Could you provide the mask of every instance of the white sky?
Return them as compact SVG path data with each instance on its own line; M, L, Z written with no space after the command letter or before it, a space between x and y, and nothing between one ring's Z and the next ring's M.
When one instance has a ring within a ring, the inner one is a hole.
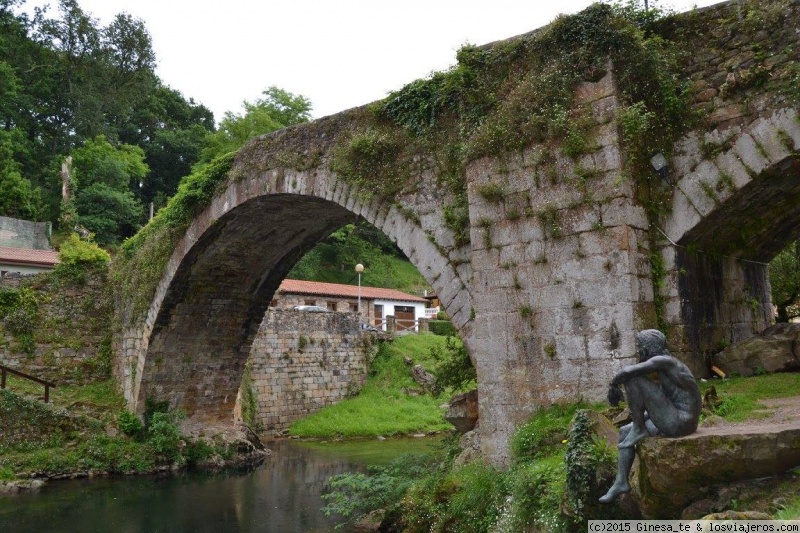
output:
M106 25L116 13L125 12L143 20L151 35L158 62L157 73L166 84L210 108L219 122L226 110L240 113L242 100L254 101L270 84L307 98L313 103L313 117L321 117L377 100L407 83L455 64L455 51L465 43L480 45L531 31L552 21L559 13L572 14L588 6L592 0L406 0L387 2L376 0L170 0L79 0L80 7ZM711 5L719 0L651 0L679 11ZM28 0L26 7L47 3L41 0ZM50 0L51 10L55 10L56 0Z

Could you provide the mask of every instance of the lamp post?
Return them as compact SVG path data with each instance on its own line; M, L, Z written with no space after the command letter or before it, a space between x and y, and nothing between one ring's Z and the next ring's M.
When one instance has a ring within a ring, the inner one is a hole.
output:
M358 310L359 318L361 315L361 306L360 308L361 300L361 274L364 270L364 266L360 263L355 266L355 270L358 275Z

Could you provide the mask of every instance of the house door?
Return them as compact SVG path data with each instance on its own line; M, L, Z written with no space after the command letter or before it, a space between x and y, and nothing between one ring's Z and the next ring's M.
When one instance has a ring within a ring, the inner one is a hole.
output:
M383 305L374 305L374 325L380 329L383 329Z
M412 306L395 306L395 314L397 330L401 331L415 328L415 308Z

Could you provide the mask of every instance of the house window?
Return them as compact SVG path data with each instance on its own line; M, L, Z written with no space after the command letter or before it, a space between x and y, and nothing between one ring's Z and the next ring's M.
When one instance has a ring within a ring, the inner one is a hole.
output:
M331 311L336 311L337 309L337 302L335 301L327 301L327 309Z
M358 304L356 303L350 303L349 306L350 313L351 312L357 313L358 311Z
M308 305L315 306L316 304L316 300L311 300L308 299L304 300L304 305Z

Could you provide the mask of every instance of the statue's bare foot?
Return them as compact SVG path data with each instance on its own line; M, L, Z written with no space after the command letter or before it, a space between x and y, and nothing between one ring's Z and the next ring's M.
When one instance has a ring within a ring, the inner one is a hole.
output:
M626 479L626 481L620 482L615 482L605 495L599 498L599 502L605 504L612 503L616 499L618 495L630 492L631 488Z
M639 429L633 426L623 441L619 442L618 447L621 448L629 448L634 447L636 443L645 438L651 435L644 429Z

